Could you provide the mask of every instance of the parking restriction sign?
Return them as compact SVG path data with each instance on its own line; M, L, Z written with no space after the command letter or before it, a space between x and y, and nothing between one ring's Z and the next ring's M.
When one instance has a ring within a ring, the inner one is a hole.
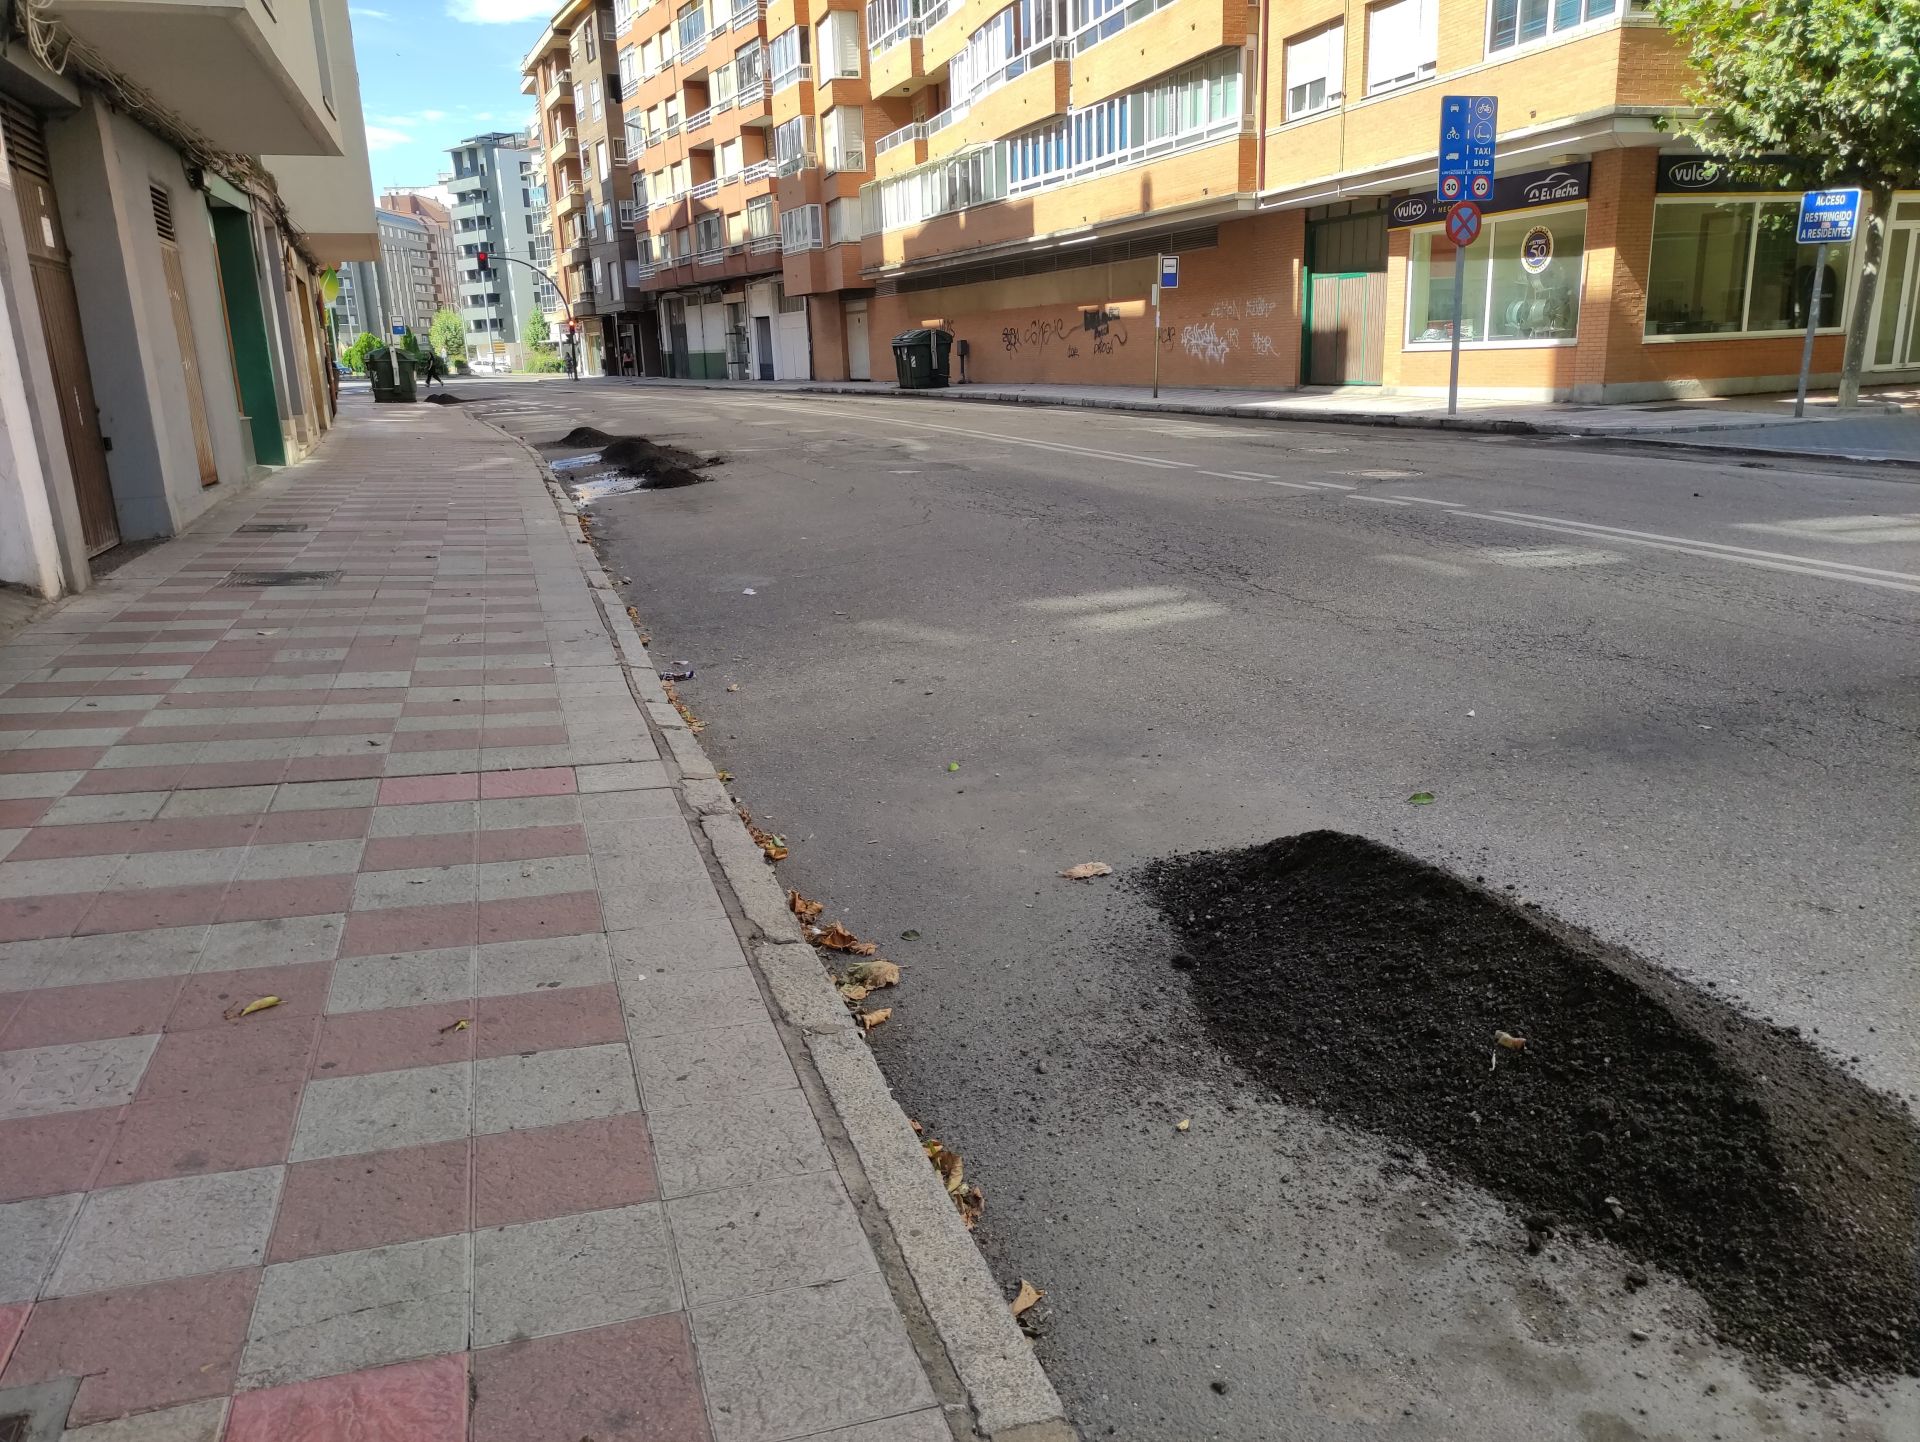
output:
M1456 246L1463 248L1472 244L1481 231L1481 211L1473 202L1462 200L1453 205L1449 211L1445 223L1445 230L1448 237Z

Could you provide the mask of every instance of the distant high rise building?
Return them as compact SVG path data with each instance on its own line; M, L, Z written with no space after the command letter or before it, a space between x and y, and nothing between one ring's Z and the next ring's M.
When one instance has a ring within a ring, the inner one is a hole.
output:
M427 225L415 217L384 209L376 209L380 246L381 289L386 308L385 325L376 328L376 333L387 334L393 324L405 324L423 341L430 328L436 306L432 276L432 242Z
M383 193L379 201L380 208L419 220L426 228L430 247L431 277L435 309L458 306L458 297L451 214L452 206L451 194L443 185L429 187L394 188Z
M538 227L534 187L527 175L535 157L524 132L494 132L468 138L450 149L454 169L448 182L454 197L452 220L457 287L470 359L504 368L517 363L521 355L521 336L527 317L541 314L532 251ZM480 268L475 257L483 250L510 260Z

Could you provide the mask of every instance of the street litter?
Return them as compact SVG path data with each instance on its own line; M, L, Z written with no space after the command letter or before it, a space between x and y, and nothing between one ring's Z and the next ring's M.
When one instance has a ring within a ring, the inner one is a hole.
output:
M274 995L268 995L253 1000L243 1005L230 1008L223 1014L228 1020L236 1020L281 1005L281 998Z
M1094 861L1078 864L1057 873L1065 879L1083 880L1106 876L1112 874L1113 868L1107 863Z
M757 591L753 588L745 588L742 593L744 596L753 596L757 595Z
M676 663L676 670L659 672L659 679L666 681L681 681L693 679L696 674L696 670L692 664L684 660Z
M1433 804L1436 798L1433 793L1425 792L1418 792L1408 797L1408 804L1420 806Z

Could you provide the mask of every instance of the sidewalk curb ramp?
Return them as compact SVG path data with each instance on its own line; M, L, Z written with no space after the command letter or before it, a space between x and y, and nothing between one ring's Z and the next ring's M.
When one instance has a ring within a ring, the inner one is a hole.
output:
M811 1063L809 1098L830 1132L835 1121L854 1157L868 1193L862 1219L884 1230L896 1250L878 1247L881 1263L914 1337L928 1365L937 1389L943 1373L956 1378L972 1418L963 1420L946 1408L957 1437L976 1436L986 1442L1075 1442L1078 1437L997 1284L820 960L805 940L764 855L741 823L708 757L667 698L642 640L592 547L582 544L574 553L623 664L631 690L678 774L675 784L746 924L748 958L770 998ZM564 520L577 526L578 508L533 446L490 422L475 419L527 453Z

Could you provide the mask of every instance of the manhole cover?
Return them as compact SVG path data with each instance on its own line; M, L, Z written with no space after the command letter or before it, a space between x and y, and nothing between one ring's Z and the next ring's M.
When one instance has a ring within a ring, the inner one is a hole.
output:
M243 534L268 534L301 533L307 531L308 527L300 523L254 523L243 525L237 528L237 532ZM0 1438L0 1442L4 1442L4 1438Z
M264 571L236 570L228 575L219 585L225 588L263 588L301 586L322 586L332 584L343 573L338 570L286 570Z
M32 1419L29 1415L16 1413L0 1417L0 1442L25 1442L27 1435L27 1428Z

